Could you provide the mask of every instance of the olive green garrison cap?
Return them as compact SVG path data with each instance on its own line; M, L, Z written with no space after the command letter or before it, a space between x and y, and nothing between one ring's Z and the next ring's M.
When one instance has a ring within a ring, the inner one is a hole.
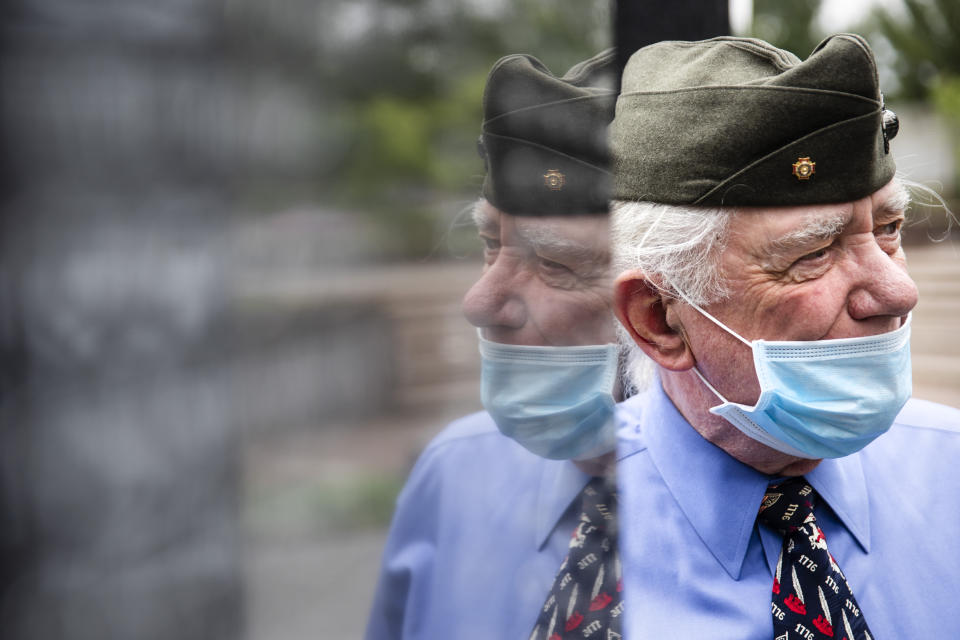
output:
M537 58L521 54L504 57L495 64L489 74L483 97L484 120L479 145L487 170L483 186L483 196L500 210L516 215L569 215L607 212L612 183L607 142L607 127L613 117L616 95L614 87L616 58L614 49L610 49L574 66L563 77L555 77Z
M883 108L874 55L865 40L858 35L840 34L825 39L806 60L757 39L725 37L696 42L661 42L636 51L626 66L609 140L615 172L614 199L714 206L781 206L845 202L866 197L893 178L896 166L888 145L900 126L894 113Z

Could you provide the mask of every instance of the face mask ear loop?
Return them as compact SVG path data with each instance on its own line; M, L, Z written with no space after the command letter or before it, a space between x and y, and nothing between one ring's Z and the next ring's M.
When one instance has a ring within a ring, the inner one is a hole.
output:
M752 348L751 342L742 337L699 306L691 301L682 291L674 287L676 292L685 302L721 328L746 345Z
M698 305L694 303L678 288L673 287L677 294L688 304L714 323L745 344L752 349L752 344L733 331ZM707 388L716 395L719 400L723 403L728 403L727 399L718 392L699 370L695 365L693 371Z
M701 381L710 391L714 393L721 402L724 403L728 402L726 398L719 393L707 380L695 365L693 368L694 373L698 376Z

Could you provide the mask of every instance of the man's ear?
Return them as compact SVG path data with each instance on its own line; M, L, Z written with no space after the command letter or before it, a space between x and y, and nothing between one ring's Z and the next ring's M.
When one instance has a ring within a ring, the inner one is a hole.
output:
M680 371L688 370L694 366L695 359L681 332L671 327L667 321L667 305L672 303L658 287L640 269L621 273L614 283L614 310L618 319L645 354L661 366L669 370Z

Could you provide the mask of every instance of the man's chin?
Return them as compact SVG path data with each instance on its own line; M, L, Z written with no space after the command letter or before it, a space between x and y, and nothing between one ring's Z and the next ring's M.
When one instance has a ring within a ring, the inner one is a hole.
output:
M614 469L616 461L615 451L611 451L598 457L581 460L572 460L573 464L579 469L585 473L592 476L601 476L606 475Z
M791 458L792 461L784 465L772 465L770 470L760 469L770 475L787 476L801 476L807 474L822 462L822 459Z

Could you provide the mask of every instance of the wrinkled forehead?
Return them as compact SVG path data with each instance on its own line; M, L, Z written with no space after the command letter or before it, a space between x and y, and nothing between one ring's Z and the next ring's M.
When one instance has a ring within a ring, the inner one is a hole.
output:
M586 250L607 252L609 245L609 222L606 216L585 215L581 216L546 217L537 218L519 217L513 219L516 236L529 244L535 246L546 246L567 247L571 249L581 248Z
M474 213L474 218L480 232L498 237L504 244L526 245L535 249L544 248L566 252L572 255L581 254L583 259L608 259L609 247L609 216L593 214L552 216L516 216L498 210L485 201L477 206Z

